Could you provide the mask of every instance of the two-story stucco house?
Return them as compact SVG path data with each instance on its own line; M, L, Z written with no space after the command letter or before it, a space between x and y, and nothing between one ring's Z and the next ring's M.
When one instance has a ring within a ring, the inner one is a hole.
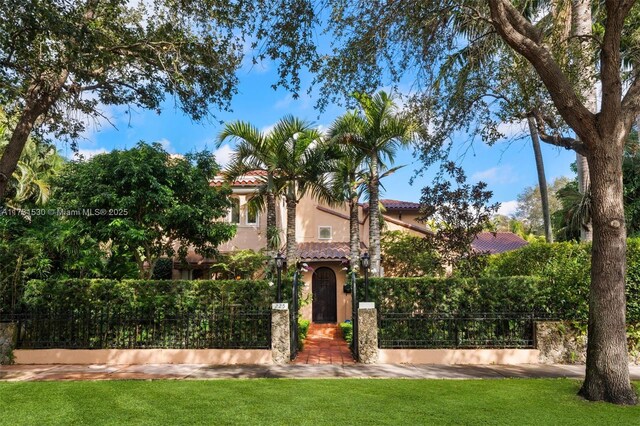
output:
M349 255L349 225L348 206L330 207L307 195L298 204L296 219L296 234L299 260L308 264L309 270L303 273L304 293L312 295L312 302L301 309L303 317L319 323L336 323L351 318L351 294L346 292L344 287L347 277L345 265ZM245 249L261 250L266 247L266 218L264 214L251 212L247 207L247 203L264 179L264 173L255 171L239 178L232 184L233 205L225 219L237 225L237 233L233 239L218 248L222 253ZM401 230L417 235L424 235L430 231L417 220L419 213L419 203L382 199L384 209L383 216L387 230ZM527 243L510 232L505 241L499 234L478 235L483 245L480 250L494 252L511 250ZM197 279L206 276L206 268L212 261L190 252L187 260L193 267L183 270L174 270L174 279ZM365 252L368 246L368 204L361 204L359 208L361 251ZM282 229L286 228L286 207L282 199L277 210L277 224ZM222 185L224 178L218 177L210 184L215 186ZM506 250L502 250L502 243L508 244Z

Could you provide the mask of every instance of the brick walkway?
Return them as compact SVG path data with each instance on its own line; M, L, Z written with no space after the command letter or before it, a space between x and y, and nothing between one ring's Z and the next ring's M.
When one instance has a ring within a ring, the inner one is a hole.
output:
M337 324L315 324L311 323L303 348L294 361L295 364L351 364L355 363L347 343L343 338L341 330Z

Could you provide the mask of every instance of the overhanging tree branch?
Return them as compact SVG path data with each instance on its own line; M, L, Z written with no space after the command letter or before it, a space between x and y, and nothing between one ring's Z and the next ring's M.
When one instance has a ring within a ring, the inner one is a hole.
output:
M559 112L567 123L573 128L582 140L592 140L591 135L597 134L595 115L586 108L575 92L570 82L557 63L548 49L538 42L538 32L513 6L510 2L503 0L489 0L489 5L494 26L503 39L518 53L525 57L537 71L542 81L547 88Z

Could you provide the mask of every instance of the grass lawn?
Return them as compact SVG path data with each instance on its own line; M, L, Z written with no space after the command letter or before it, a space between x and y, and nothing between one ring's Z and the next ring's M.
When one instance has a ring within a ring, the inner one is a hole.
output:
M564 379L451 380L335 379L329 380L260 379L256 380L169 381L44 382L0 383L0 423L13 425L24 424L194 424L363 424L387 424L400 425L427 424L542 424L546 425L569 424L581 425L592 424L640 424L640 407L619 407L601 403L588 403L576 397L579 381Z

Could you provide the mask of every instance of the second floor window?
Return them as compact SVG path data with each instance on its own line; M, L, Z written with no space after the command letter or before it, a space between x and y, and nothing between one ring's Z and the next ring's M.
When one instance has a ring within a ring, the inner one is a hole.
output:
M232 206L231 207L229 220L231 223L238 224L240 223L240 200L236 198L232 198L231 201Z
M251 209L247 207L246 214L246 224L249 225L257 225L258 223L258 214L256 210L252 209Z

